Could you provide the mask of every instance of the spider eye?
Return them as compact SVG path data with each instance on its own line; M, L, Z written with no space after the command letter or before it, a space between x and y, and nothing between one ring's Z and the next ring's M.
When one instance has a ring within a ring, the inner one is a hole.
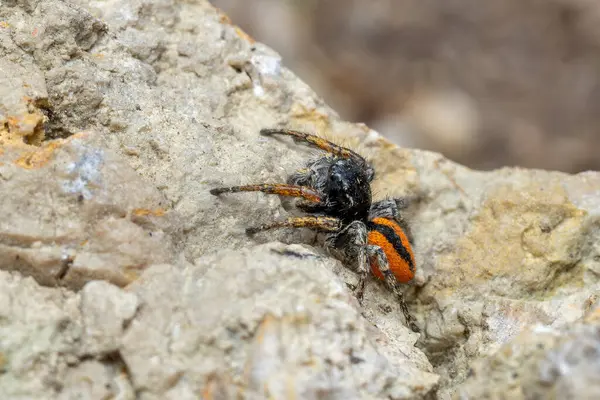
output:
M338 172L333 172L330 177L332 183L336 185L336 186L341 185L342 185L343 182L342 177Z

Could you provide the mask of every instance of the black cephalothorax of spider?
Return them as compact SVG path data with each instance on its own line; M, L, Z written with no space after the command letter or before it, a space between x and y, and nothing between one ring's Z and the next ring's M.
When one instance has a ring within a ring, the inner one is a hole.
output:
M289 177L287 184L263 184L216 188L209 192L214 195L246 191L256 191L300 198L295 207L310 215L290 218L246 229L251 234L270 229L285 227L305 227L328 233L325 244L330 252L359 274L359 281L356 290L357 299L362 300L365 281L370 270L376 278L383 280L398 298L407 323L413 331L418 332L418 328L406 305L399 284L412 280L415 272L415 262L411 244L412 240L408 226L399 211L406 204L400 199L388 199L373 203L370 183L374 179L375 169L358 153L313 135L285 129L263 129L260 134L268 136L278 134L291 136L297 141L302 141L328 152L324 156L312 161Z

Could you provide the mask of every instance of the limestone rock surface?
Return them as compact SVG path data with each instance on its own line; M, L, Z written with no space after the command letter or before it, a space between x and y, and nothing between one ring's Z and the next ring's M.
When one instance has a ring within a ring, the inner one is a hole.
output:
M510 168L484 173L463 168L438 154L397 148L363 125L345 122L287 68L277 54L245 34L205 0L191 2L128 0L96 1L24 0L3 2L0 12L0 198L3 213L0 229L0 398L118 398L122 399L271 398L384 399L446 398L466 392L480 398L501 398L509 384L521 398L543 392L549 396L594 393L593 374L565 374L561 360L568 354L569 371L594 364L587 351L573 350L581 343L596 344L600 258L600 173L572 175ZM370 280L361 306L347 287L357 282L355 274L322 251L313 233L285 230L247 237L244 228L289 215L291 211L280 198L253 193L218 197L208 194L213 186L282 181L315 152L286 140L259 137L261 127L285 126L314 132L355 145L372 159L378 173L373 189L378 196L405 196L413 200L406 214L413 228L418 273L404 293L423 333L416 335L406 328L394 296L377 282ZM528 354L530 365L540 365L540 376L520 375L522 354ZM539 330L555 335L547 348L534 350ZM533 350L509 353L506 349L523 341ZM493 362L506 353L506 363ZM498 379L481 382L488 375Z

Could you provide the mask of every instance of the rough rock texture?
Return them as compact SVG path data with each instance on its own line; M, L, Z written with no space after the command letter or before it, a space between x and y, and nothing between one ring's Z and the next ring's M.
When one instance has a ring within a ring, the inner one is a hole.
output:
M526 330L509 343L501 347L493 356L477 361L470 371L470 376L457 393L456 398L546 398L569 399L594 399L600 397L600 384L597 377L600 372L600 331L598 325L598 308L584 319L587 324L576 324L567 328L551 328L539 325Z
M92 279L105 279L120 285L130 284L148 264L165 261L172 258L170 239L161 228L161 219L165 219L164 202L158 191L145 184L123 159L94 141L94 134L81 133L68 138L46 142L40 147L5 146L0 158L0 172L2 179L0 190L4 215L0 223L0 264L4 269L17 270L31 276L44 285L61 284L76 289Z
M578 390L593 396L592 374L565 374L563 356L569 353L569 372L594 363L585 350L573 351L582 336L592 349L597 342L598 278L600 271L600 175L596 172L576 175L509 169L481 174L451 163L440 155L396 148L364 126L342 122L310 89L282 66L278 55L246 35L207 2L127 1L69 3L57 0L5 2L0 13L0 167L0 203L4 214L0 229L0 398L268 398L431 398L463 393L501 397L507 385L521 386L521 397L544 390L556 396ZM279 198L257 194L213 197L207 191L216 185L281 181L314 152L288 141L259 137L258 129L281 124L347 140L372 156L379 176L373 187L378 195L408 196L414 199L409 214L415 234L418 275L405 293L423 331L420 337L407 329L393 295L377 282L369 281L362 308L344 283L355 284L357 276L321 251L312 232L277 231L250 238L243 233L247 226L287 216L288 210ZM519 357L533 353L546 372L537 377L505 373L523 367ZM557 332L546 351L533 349L536 341L526 335L535 328ZM520 353L501 352L514 341L533 347ZM508 354L505 364L493 359ZM487 374L499 377L484 384Z
M121 354L126 364L131 366L131 377L136 389L153 393L165 392L169 398L191 398L206 385L207 377L215 377L243 388L246 395L252 398L319 398L322 394L331 399L361 398L406 398L416 394L426 394L437 381L437 375L422 372L429 369L429 363L419 350L372 328L360 315L345 286L331 271L332 260L312 253L299 246L270 244L236 252L228 251L199 259L194 266L179 272L169 265L155 266L129 288L141 298L145 306L133 321L122 339ZM389 359L378 352L389 347L401 348L405 353ZM295 254L285 258L280 257L283 251Z

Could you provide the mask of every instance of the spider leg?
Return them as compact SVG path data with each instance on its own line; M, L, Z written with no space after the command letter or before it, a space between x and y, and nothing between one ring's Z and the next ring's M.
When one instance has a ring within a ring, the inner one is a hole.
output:
M260 133L265 136L277 134L292 136L297 141L303 141L341 158L354 159L362 163L367 164L365 159L354 151L335 144L327 140L314 135L293 130L285 129L279 129L261 129Z
M387 199L376 202L372 204L369 213L369 220L380 217L391 219L397 222L406 234L410 243L413 243L413 236L409 225L400 212L409 207L409 201L405 198L396 198L394 199Z
M325 245L329 252L339 259L343 260L345 265L350 266L358 275L358 282L354 292L359 302L362 303L366 279L369 273L369 266L366 247L367 239L367 227L362 221L353 221L345 227L340 232L330 236L325 240Z
M390 290L395 294L399 301L401 309L405 318L407 324L412 331L416 332L420 331L416 323L416 321L408 309L398 282L389 267L387 258L383 250L379 246L373 245L368 245L367 250L368 256L370 260L375 260L379 269L383 275L386 283Z
M307 216L303 217L294 217L283 220L245 229L247 233L251 235L261 231L278 228L287 227L299 228L304 227L321 231L332 232L338 231L340 229L341 223L339 219L331 217L319 216Z
M251 185L215 188L209 192L214 195L219 195L223 193L250 192L261 192L269 194L275 194L294 197L300 197L310 202L319 203L321 202L321 195L316 191L310 188L296 185L282 184L258 184L254 185Z

